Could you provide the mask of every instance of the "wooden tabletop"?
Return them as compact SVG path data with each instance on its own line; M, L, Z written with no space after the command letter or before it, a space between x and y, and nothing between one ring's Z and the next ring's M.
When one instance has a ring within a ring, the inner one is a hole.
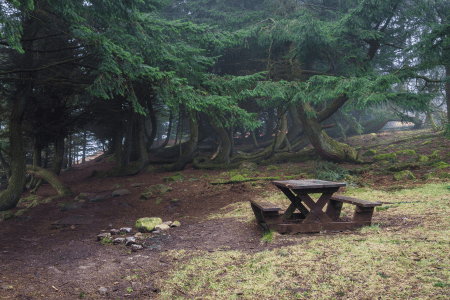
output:
M318 189L321 189L345 187L347 185L344 183L340 183L328 181L312 179L309 179L305 180L295 180L277 181L273 181L272 183L277 186L288 188L292 190Z

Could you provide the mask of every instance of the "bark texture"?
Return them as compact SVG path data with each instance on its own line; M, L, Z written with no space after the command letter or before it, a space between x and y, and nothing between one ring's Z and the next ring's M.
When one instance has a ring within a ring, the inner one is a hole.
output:
M38 178L43 179L50 183L55 190L57 191L59 196L73 196L73 192L71 191L69 187L66 186L61 182L58 179L53 173L47 170L37 166L33 165L27 165L26 168L26 172L35 176Z
M330 109L327 108L324 113L315 113L309 103L299 103L299 115L305 132L318 155L326 159L337 161L357 161L357 152L350 146L336 141L329 137L322 128L321 122L327 117L331 116ZM340 109L336 105L335 108Z

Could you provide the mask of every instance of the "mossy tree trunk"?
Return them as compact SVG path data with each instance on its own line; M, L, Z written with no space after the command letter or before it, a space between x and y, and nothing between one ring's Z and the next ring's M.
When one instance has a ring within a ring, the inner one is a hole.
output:
M329 137L324 131L321 123L327 119L341 107L348 99L346 95L342 95L334 101L326 108L317 114L308 103L299 102L299 116L306 134L318 155L326 159L337 161L357 161L357 152L350 146L336 141Z
M26 168L26 172L38 178L45 180L51 184L53 188L57 191L59 196L73 196L73 194L69 187L66 186L60 181L58 179L53 173L36 165L27 165ZM32 193L36 193L35 189Z
M17 92L9 119L9 130L10 154L11 168L12 172L7 189L0 195L0 211L2 211L14 208L17 204L23 191L25 181L26 169L26 162L23 144L22 129L23 119L26 103L26 98L25 85L21 88L19 87Z
M289 141L289 142L293 142L299 135L302 129L302 125L298 112L298 107L294 104L290 104L289 107L289 112L291 117L292 123L288 130L287 137Z
M428 110L426 113L426 122L428 122L434 131L437 131L438 129L436 124L434 120L434 118L431 112L431 111Z
M230 158L231 145L229 136L227 131L216 117L210 117L210 124L216 134L220 139L220 149L218 154L215 159L215 163L220 164L228 162Z
M165 171L169 172L178 171L182 170L192 159L195 151L197 147L199 132L198 128L199 126L197 116L197 112L193 110L189 111L190 133L190 137L189 141L177 162L173 164L168 165L164 165L159 168L158 171Z

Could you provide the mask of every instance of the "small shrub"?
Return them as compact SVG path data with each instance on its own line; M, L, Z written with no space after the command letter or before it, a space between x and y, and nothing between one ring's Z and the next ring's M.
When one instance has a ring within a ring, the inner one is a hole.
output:
M315 170L316 168L315 174L317 179L333 181L338 181L343 179L349 174L348 170L347 170L336 164L329 162L320 161L316 161L315 164Z

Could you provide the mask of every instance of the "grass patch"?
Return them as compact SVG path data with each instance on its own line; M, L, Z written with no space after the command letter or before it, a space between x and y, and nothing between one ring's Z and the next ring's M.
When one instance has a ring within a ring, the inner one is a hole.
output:
M235 251L174 251L163 254L176 259L173 268L161 282L161 299L201 298L206 299L356 299L448 299L450 291L450 193L446 184L429 184L420 188L389 192L365 188L348 190L348 195L367 200L389 202L396 205L387 210L374 212L374 221L375 225L356 231L332 235L307 235L297 237L299 244L287 247L280 245L274 249L255 253ZM249 202L227 206L228 212L224 211L223 215L242 209L249 213L246 217L253 217ZM266 199L272 203L285 201L270 193ZM344 204L343 213L352 214L354 205Z

